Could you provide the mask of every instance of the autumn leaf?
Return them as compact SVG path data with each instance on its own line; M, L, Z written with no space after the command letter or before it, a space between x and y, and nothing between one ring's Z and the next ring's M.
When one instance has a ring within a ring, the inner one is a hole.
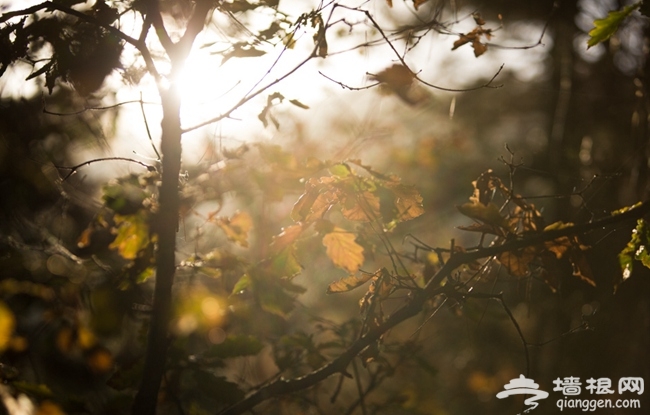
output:
M350 291L364 284L375 276L377 274L362 273L359 276L355 275L351 275L334 282L330 283L327 289L328 294L336 293L340 293Z
M582 251L583 250L575 249L571 251L570 257L570 261L573 268L573 275L579 278L583 281L595 287L596 285L592 272L586 257Z
M303 225L297 224L283 228L281 233L273 238L273 240L270 245L271 252L277 253L281 251L289 246L295 242L297 238L301 235L303 230Z
M456 208L464 215L489 225L497 226L506 229L510 228L508 222L501 214L498 207L492 201L487 205L475 202L468 202Z
M380 216L380 199L371 192L366 191L354 198L347 198L342 209L342 213L345 218L352 221L368 222Z
M487 51L487 45L485 44L480 42L478 38L477 38L473 40L472 45L474 52L475 57L479 57Z
M289 245L272 257L271 262L272 271L277 275L284 277L291 278L297 275L302 269L302 267L296 257L296 249L294 245Z
M398 210L398 215L397 219L400 221L407 221L418 217L424 213L423 204L422 206L423 199L418 190L413 186L401 184L387 183L386 187L390 189L395 194L396 198L394 202L396 207Z
M2 302L0 302L0 352L4 351L9 345L14 331L15 325L15 319L13 314L11 310Z
M229 240L234 242L243 247L248 247L248 234L251 229L253 224L252 219L248 213L244 212L237 212L230 218L222 217L217 219L216 223L224 232Z
M589 48L607 40L616 32L623 21L634 11L642 5L642 0L618 11L610 11L606 17L602 19L598 19L594 20L594 28L589 33L589 38L587 42L588 48Z
M545 248L554 253L558 259L562 258L565 254L574 247L580 246L576 239L574 242L567 237L563 237L550 241L545 242ZM547 226L543 231L549 231L562 229L574 226L573 223L556 222L552 224Z
M325 235L322 240L323 245L325 246L327 255L335 265L346 270L350 273L356 272L364 261L363 247L356 243L354 234L337 227L335 227L333 231Z
M115 249L124 259L131 260L137 258L139 252L150 244L149 233L149 227L147 215L145 211L141 211L137 213L129 215L123 215L115 214L114 221L117 227L113 232L117 235L113 242L109 246L110 249Z
M536 247L528 247L517 251L507 251L500 254L497 257L500 263L504 265L512 276L521 277L528 275L529 270L528 265L537 257L537 251Z
M429 0L413 0L413 2L415 10L419 10L417 9L423 4L427 2Z

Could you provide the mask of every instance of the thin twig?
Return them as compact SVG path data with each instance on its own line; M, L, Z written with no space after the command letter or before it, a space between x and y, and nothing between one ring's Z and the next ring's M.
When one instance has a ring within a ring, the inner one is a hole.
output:
M112 109L123 105L135 103L140 103L140 105L146 104L149 105L159 105L158 103L150 102L146 102L141 100L134 100L126 101L111 105L107 106L97 107L85 107L84 109L73 112L67 113L60 113L48 110L45 108L43 108L42 112L49 115L62 116L72 116L81 114L87 111L99 111Z
M58 169L69 170L71 171L64 177L60 180L63 182L65 181L71 176L80 168L91 164L96 162L109 161L126 161L138 164L144 167L149 171L156 171L156 168L153 166L134 159L123 157L108 157L104 158L100 158L89 160L77 165L69 167L63 166L54 166Z
M153 141L153 140L149 127L146 115L144 108L144 103L142 100L142 92L140 92L140 101L139 99L141 111L145 126L148 137L152 147L157 157L158 162L159 161L161 160L161 156L158 151Z

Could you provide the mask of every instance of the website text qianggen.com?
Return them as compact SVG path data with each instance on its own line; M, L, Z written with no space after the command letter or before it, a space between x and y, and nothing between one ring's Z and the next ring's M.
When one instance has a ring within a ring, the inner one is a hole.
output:
M557 407L562 411L566 408L576 409L580 409L585 412L603 408L641 408L641 404L639 399L620 399L616 400L608 399L586 399L570 398L564 397L563 399L559 399L556 403Z

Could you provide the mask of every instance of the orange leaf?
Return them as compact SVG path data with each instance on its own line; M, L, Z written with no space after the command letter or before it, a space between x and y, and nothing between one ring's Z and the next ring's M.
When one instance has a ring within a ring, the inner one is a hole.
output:
M355 275L351 275L334 282L330 283L327 289L328 294L336 293L340 293L350 291L362 285L375 276L375 274L362 273L360 276Z
M528 264L536 258L537 251L536 247L527 247L522 250L513 252L509 251L499 254L497 258L508 270L510 274L516 277L524 277L529 273Z
M302 234L303 228L301 225L292 225L282 229L281 233L273 238L273 240L270 245L271 251L275 253L279 252L290 245Z
M349 198L345 202L352 200L354 202L352 206L348 208L345 205L341 212L345 218L353 221L368 222L380 216L380 199L371 192L366 191L359 195L358 196L356 201Z
M356 272L364 261L363 247L355 242L355 235L340 228L335 227L333 232L328 233L324 236L322 241L326 249L327 255L335 265L351 273Z
M387 183L386 186L393 191L396 197L395 204L398 210L398 221L404 221L413 219L423 214L424 210L422 205L423 199L418 190L413 186L398 184Z

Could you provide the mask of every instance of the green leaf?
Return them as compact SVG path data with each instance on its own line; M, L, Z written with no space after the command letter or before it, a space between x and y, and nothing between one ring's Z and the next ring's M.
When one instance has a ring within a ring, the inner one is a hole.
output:
M206 352L204 356L210 358L214 357L223 359L244 356L249 356L258 354L264 347L260 340L253 336L241 335L231 335L226 338L223 343L211 346Z
M624 249L620 252L618 256L623 275L623 281L630 277L633 270L634 260L638 260L645 266L650 268L650 255L649 251L650 231L645 220L639 218L636 228L632 231L632 235L630 240Z
M117 250L124 259L131 260L135 259L140 251L148 246L150 242L149 235L149 228L147 215L146 211L142 211L131 215L115 215L114 220L117 226L117 230L115 231L117 235L115 239L108 248Z
M619 11L610 11L606 17L602 19L597 19L593 22L595 27L588 33L590 37L587 42L588 48L589 48L607 40L617 31L624 19L641 6L642 2L640 1L632 5L626 7Z

